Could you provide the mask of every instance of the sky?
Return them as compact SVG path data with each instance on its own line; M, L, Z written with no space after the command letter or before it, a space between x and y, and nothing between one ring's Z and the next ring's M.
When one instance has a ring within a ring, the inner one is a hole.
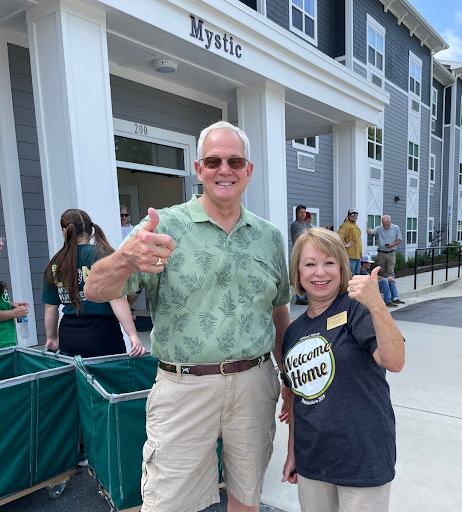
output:
M418 10L429 23L443 38L451 47L447 50L441 51L436 54L436 58L443 60L449 60L462 62L462 0L440 0L436 3L435 0L409 0L412 5Z

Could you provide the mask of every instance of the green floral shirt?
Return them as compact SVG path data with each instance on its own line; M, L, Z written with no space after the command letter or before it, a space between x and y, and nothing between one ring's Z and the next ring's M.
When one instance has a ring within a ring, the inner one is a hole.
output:
M241 207L240 219L229 234L211 219L194 196L189 202L159 211L160 221L155 232L167 234L175 240L176 248L161 273L151 274L138 271L129 278L123 290L125 295L146 287L151 297L150 307L153 324L151 335L151 355L164 361L176 363L209 363L256 357L272 350L275 342L275 329L272 318L273 308L287 304L291 299L283 238L278 228L269 222L258 217ZM128 235L132 237L145 222L146 218Z

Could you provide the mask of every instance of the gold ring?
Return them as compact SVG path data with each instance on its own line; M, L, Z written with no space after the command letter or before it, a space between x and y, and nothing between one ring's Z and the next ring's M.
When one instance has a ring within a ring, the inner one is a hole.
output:
M156 264L154 265L157 266L163 266L163 262L161 257L160 256Z

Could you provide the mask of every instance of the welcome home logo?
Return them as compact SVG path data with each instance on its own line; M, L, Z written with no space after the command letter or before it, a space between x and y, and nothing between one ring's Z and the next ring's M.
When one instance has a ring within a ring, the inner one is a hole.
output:
M310 400L314 399L322 395L330 385L334 377L335 371L335 360L331 348L331 344L322 336L317 335L301 338L297 344L289 350L284 360L284 372L291 383L292 391L296 394Z

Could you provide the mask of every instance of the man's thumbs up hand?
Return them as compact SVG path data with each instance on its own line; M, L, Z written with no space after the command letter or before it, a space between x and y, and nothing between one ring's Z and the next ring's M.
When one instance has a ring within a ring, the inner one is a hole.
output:
M140 228L122 247L123 253L135 270L139 270L150 273L158 273L162 271L167 260L176 246L174 241L170 236L155 232L159 222L159 216L154 208L148 208L148 214L149 218Z

